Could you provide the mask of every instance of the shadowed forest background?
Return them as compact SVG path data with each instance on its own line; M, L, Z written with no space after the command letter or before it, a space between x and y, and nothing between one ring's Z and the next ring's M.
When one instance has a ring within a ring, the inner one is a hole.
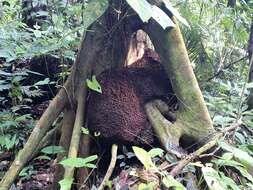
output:
M0 190L13 189L139 189L234 189L253 189L253 82L253 0L247 0L190 0L171 1L165 0L107 0L0 0L0 170Z

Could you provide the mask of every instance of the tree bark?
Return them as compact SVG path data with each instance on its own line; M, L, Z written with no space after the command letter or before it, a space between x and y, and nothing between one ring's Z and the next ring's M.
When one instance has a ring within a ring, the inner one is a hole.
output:
M229 7L234 8L236 4L236 0L228 0L227 7Z
M253 17L252 20L250 32L248 43L248 47L247 50L249 58L249 63L252 58L253 54ZM248 106L249 109L252 109L253 107L253 90L251 87L250 92L247 102ZM250 63L249 74L249 78L248 80L249 82L253 82L253 65L251 64Z
M168 150L175 151L175 147L179 147L179 141L182 136L186 136L202 143L214 132L214 128L201 92L192 68L190 62L181 32L175 18L171 17L176 25L174 28L164 30L156 23L152 20L145 26L145 30L150 37L156 50L159 54L172 84L173 89L179 102L179 109L176 115L176 123L165 123L162 128L160 125L161 122L157 122L155 118L158 113L154 111L150 105L146 106L146 111L152 111L148 113L150 119L157 130L164 130L167 134L167 139L164 143ZM162 8L162 5L157 4ZM163 142L165 140L159 139Z

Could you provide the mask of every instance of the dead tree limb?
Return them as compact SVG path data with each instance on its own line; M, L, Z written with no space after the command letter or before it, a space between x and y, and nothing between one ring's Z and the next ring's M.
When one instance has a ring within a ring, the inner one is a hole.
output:
M108 169L102 182L98 188L98 190L103 190L106 184L106 183L110 178L112 174L116 164L117 156L118 145L114 144L112 145L111 154L111 159Z
M218 140L226 133L230 131L232 131L238 128L241 125L238 123L236 123L224 129L224 130L220 132L216 132L208 142L204 145L198 149L194 152L189 155L182 160L170 171L170 175L175 176L179 174L185 166L195 159L208 150L212 148L216 145Z

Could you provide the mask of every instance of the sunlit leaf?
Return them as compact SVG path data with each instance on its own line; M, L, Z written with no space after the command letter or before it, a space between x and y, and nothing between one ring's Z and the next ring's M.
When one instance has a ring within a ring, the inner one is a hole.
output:
M139 15L143 22L147 22L152 16L152 6L145 0L126 0L131 7L135 10L138 15Z
M44 148L40 151L46 154L55 154L62 153L66 152L63 147L59 146L49 146Z
M82 127L81 129L83 134L88 135L89 135L89 131L88 128L86 128Z
M221 180L217 171L210 167L202 167L202 172L204 176L204 178L210 190L226 190L226 187L221 182Z
M134 146L132 147L134 152L136 156L144 166L147 170L153 168L155 168L155 166L153 162L152 161L151 157L147 151L141 148Z
M100 85L97 80L95 75L93 75L92 78L92 80L86 79L87 86L92 90L93 90L99 93L102 93L102 89Z
M83 167L90 167L90 165L93 169L94 165L92 165L88 162L91 162L97 159L97 155L92 155L94 156L90 156L86 158L68 158L60 162L60 164L62 164L64 166L74 167L78 168Z
M160 25L163 29L166 29L168 27L174 27L175 25L173 21L172 21L168 15L159 8L156 6L152 6L152 18L154 18Z
M151 157L151 158L155 158L154 157L163 155L164 151L163 149L159 148L155 148L151 149L148 153Z

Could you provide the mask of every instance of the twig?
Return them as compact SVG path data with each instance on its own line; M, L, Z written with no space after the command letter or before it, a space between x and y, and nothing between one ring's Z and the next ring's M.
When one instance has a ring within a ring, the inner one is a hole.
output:
M194 152L189 155L178 163L170 172L170 175L174 176L178 175L183 168L193 160L200 156L200 155L216 145L217 141L226 133L230 131L232 131L239 127L242 124L240 123L235 123L228 127L223 130L224 131L218 132L212 137L210 141Z
M247 58L248 56L247 55L243 57L233 62L232 62L225 66L217 72L212 76L205 81L208 82L213 79L220 75L223 71L229 68L235 64Z
M113 171L116 164L117 154L118 145L114 144L113 143L111 151L111 155L112 155L110 164L103 180L98 189L99 190L103 190L105 186L107 181L108 181L111 176Z

